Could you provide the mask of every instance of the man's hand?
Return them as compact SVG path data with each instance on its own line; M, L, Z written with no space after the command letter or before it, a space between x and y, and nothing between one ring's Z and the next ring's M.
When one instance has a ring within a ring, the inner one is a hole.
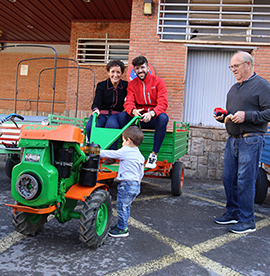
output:
M152 118L152 116L150 112L146 112L148 113L144 113L142 116L142 120L143 122L148 123Z
M142 114L140 112L144 110L143 108L141 109L133 109L132 112L133 117L134 116L138 116L142 117Z
M217 121L223 121L225 115L223 114L220 116L216 116L214 113L213 116Z
M245 119L245 112L243 111L238 111L232 116L231 120L233 120L231 121L237 124L243 123Z

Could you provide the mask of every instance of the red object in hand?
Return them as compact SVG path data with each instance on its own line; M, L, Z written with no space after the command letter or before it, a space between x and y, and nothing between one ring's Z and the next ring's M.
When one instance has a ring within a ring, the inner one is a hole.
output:
M219 107L218 107L214 109L214 114L217 116L222 116L224 113L225 117L228 113L226 112L228 111Z

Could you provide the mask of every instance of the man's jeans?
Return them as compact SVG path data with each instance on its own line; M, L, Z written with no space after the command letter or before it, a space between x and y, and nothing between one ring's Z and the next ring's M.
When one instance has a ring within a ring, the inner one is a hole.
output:
M151 119L151 121L147 123L141 122L143 121L140 122L142 130L143 129L155 129L154 138L154 142L152 151L156 153L159 153L160 148L165 137L166 133L167 126L169 119L168 115L164 113L160 113L157 117ZM119 114L118 118L120 127L123 128L133 117L129 115L128 115L126 111L124 111Z
M227 201L227 205L226 206L228 214L239 217L239 221L248 222L254 222L254 209L255 189L255 185L258 173L259 162L264 143L264 136L251 136L243 138L234 138L230 136L227 141L225 151L224 157L223 178L223 182L225 189Z
M118 215L118 221L117 226L118 228L123 230L127 228L127 224L130 214L130 208L131 204L136 197L140 192L140 183L137 181L121 181L121 182L118 186L117 198L117 202L116 207Z

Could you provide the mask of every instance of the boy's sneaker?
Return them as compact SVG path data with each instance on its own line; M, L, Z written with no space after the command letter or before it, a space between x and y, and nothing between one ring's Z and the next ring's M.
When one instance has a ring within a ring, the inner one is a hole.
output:
M242 234L246 233L255 232L256 230L255 222L250 222L250 223L239 221L239 222L229 228L229 232L230 231L234 233Z
M157 163L157 155L156 155L153 153L152 152L149 156L146 164L145 167L148 168L154 169L156 167Z
M124 229L125 230L120 229L117 227L114 228L109 231L109 236L114 237L125 237L129 236L128 228Z
M116 224L112 226L111 225L110 230L116 229L114 228L117 228L117 224Z
M233 216L229 214L225 213L220 217L219 218L215 218L215 222L218 224L223 224L221 225L230 224L234 224L238 222L238 218L237 216Z

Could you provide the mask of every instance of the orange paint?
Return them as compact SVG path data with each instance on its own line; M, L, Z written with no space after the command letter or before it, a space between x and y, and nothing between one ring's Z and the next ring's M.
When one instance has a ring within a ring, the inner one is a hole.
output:
M65 196L65 198L73 199L83 201L85 201L85 198L89 196L93 191L99 188L102 189L107 190L108 188L108 186L106 184L98 183L93 187L83 186L79 185L79 183L77 183L71 187L68 191Z
M72 142L83 143L84 139L84 135L81 133L81 129L77 127L69 125L50 125L46 126L40 125L23 125L21 131L20 139L21 138L26 139L45 140L64 141L68 142Z

